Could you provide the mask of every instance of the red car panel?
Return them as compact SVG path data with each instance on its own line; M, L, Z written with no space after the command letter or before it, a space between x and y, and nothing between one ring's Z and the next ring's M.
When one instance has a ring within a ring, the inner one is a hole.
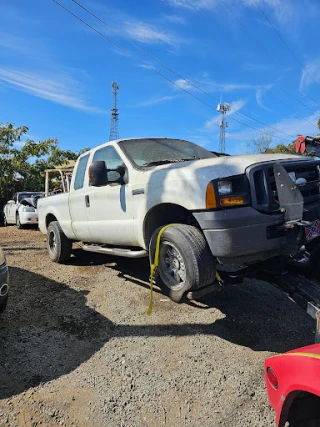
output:
M307 392L320 397L320 344L317 344L293 350L281 355L268 358L265 362L265 376L269 400L271 405L276 413L276 420L278 427L283 427L287 419L288 412L292 402L300 392Z

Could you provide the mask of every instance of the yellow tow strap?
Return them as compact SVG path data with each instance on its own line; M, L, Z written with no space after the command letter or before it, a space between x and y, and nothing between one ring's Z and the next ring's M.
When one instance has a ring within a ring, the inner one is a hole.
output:
M154 261L150 268L150 298L148 311L147 313L149 317L152 313L153 301L153 281L155 277L156 270L159 264L159 263L160 241L162 233L169 227L175 224L171 224L164 226L160 231L157 237Z
M159 265L160 241L162 233L168 228L168 227L176 225L175 224L171 224L164 226L159 232L157 237L154 261L150 268L150 294L149 307L147 313L148 317L152 314L153 302L153 283L158 265ZM216 277L217 281L221 284L223 284L223 279L222 281L221 277L217 271L216 273Z

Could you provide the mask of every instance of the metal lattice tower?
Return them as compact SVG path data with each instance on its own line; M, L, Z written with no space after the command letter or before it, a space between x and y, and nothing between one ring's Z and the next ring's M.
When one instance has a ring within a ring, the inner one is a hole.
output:
M228 128L228 122L226 122L226 116L227 112L231 110L231 105L227 103L222 103L221 101L218 105L217 110L219 112L222 114L222 119L220 122L220 133L219 152L221 153L225 153L226 148L225 143L225 130L227 126Z
M113 106L111 110L111 115L110 132L109 141L119 139L118 121L119 115L117 105L117 93L120 87L114 80L111 85L111 86L113 90Z

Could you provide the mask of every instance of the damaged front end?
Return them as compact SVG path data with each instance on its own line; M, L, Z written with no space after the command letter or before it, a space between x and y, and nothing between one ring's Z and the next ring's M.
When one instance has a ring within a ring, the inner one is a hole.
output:
M31 208L33 209L29 211L35 211L37 207L37 203L40 196L35 196L37 197L31 197L22 199L20 202L20 206L23 205L21 206Z
M284 251L291 256L301 251L303 246L320 237L320 201L319 188L320 184L319 173L317 179L310 181L303 177L297 178L295 172L289 172L279 163L275 163L273 167L274 176L276 188L277 201L279 205L279 209L284 215L284 224L279 226L278 230L285 230L287 244ZM317 189L318 197L313 203L306 204L304 194L314 190Z

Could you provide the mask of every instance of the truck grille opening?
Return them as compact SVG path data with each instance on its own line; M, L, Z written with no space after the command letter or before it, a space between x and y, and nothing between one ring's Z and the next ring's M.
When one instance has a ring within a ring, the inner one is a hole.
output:
M248 171L248 176L251 186L251 190L252 204L254 208L260 211L270 213L275 212L279 209L279 205L275 179L273 169L274 162L252 166ZM297 185L302 194L306 205L319 201L320 197L319 188L319 173L320 161L312 161L286 162L281 162L282 165L288 173L294 173L295 179L302 178L306 179L306 183L302 185Z

